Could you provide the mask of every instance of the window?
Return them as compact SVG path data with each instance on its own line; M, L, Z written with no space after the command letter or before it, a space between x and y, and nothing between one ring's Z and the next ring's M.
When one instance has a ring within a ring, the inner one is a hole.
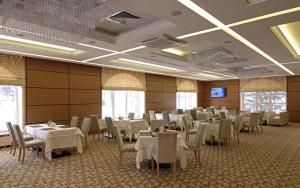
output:
M136 118L141 118L143 114L145 111L145 92L143 91L129 91L121 90L123 91L117 90L102 90L102 117L111 117L116 118L120 116L125 117L127 117L129 112L134 112Z
M192 109L197 107L197 93L195 92L177 92L176 95L176 105L177 109L181 109L186 110Z
M22 110L22 106L23 108L22 101L22 88L23 87L19 86L0 85L0 115L1 113L0 120L0 132L2 132L7 131L6 122L10 121L13 124L17 124L21 125L23 124L22 115L23 117Z
M273 91L269 92L242 92L241 95L241 108L242 110L255 111L273 111L278 112L285 111L286 109L286 92L284 91Z

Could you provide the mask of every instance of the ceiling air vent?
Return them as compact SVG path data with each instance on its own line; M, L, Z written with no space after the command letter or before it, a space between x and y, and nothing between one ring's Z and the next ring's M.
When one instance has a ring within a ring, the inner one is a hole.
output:
M121 10L123 11L120 11L110 16L108 19L114 22L115 22L126 25L127 21L127 19L134 19L138 20L141 19L141 18L133 13L129 12L125 10Z
M268 0L246 0L244 1L248 4L246 5L253 5L267 1Z
M143 41L143 45L147 46L148 47L159 49L163 49L170 48L172 47L185 45L187 42L183 40L175 38L175 37L165 34L162 35L164 36L154 38L147 40Z

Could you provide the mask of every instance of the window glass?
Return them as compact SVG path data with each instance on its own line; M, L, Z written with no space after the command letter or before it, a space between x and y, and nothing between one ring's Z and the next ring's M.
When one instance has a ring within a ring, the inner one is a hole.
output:
M176 108L179 109L187 110L192 109L197 107L197 93L195 92L177 92L176 95Z

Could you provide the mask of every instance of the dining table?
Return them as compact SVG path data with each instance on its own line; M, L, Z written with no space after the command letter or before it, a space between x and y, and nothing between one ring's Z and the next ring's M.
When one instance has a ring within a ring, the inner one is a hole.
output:
M56 125L52 127L50 127L46 124L33 124L31 125L26 125L24 128L24 133L32 136L36 139L40 139L44 141L45 143L45 157L51 161L52 159L52 151L56 149L72 148L74 147L76 148L78 153L81 154L83 153L82 141L83 135L80 129L76 127L67 127L66 129L64 125Z

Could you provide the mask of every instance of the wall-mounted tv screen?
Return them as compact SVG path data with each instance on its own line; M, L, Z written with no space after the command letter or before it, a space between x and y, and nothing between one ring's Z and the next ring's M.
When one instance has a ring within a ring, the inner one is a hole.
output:
M226 88L211 88L210 91L210 96L216 98L221 97L225 97L226 95Z

